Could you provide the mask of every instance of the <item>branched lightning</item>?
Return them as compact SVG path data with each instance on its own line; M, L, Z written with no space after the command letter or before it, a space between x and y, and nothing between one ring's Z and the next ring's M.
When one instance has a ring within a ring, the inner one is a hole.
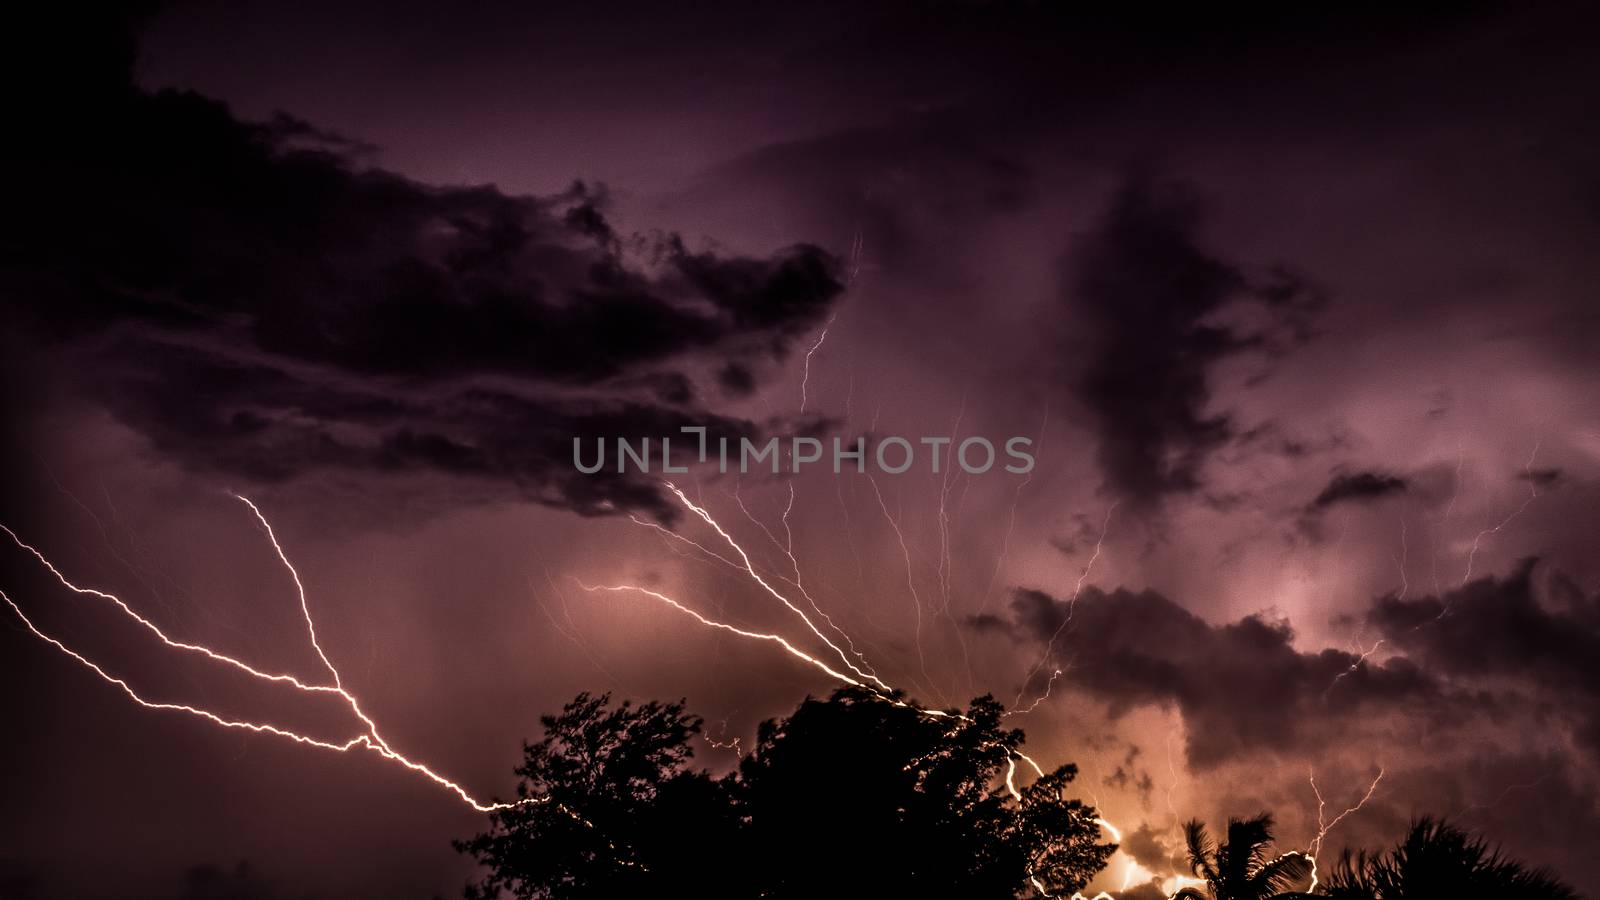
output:
M1467 556L1465 570L1459 585L1464 585L1470 580L1474 570L1475 558L1483 538L1496 534L1521 515L1539 496L1536 480L1528 477L1529 496L1515 509L1497 524L1492 527L1481 530L1475 537ZM1536 441L1524 466L1524 473L1529 475L1542 443L1542 438ZM1448 612L1448 607L1440 616Z
M999 577L999 573L1009 554L1010 543L1015 529L1017 509L1023 490L1032 480L1034 470L1030 469L1014 488L1008 515L1008 522L980 607L980 612L988 612L994 589ZM1047 403L1042 417L1039 429L1034 440L1034 448L1037 453L1042 447L1042 438L1049 420L1050 408Z
M1386 773L1386 769L1380 766L1379 772L1373 780L1360 800L1329 820L1325 822L1326 801L1316 784L1314 771L1308 772L1308 782L1317 801L1318 832L1307 845L1307 855L1319 853L1323 842L1330 831L1346 818L1362 809L1373 796Z
M876 674L848 633L838 626L829 614L824 611L804 585L802 570L793 548L793 532L790 525L790 519L796 499L796 491L793 480L788 481L788 499L780 519L786 539L780 543L773 532L746 507L736 485L734 496L741 510L748 519L759 527L775 547L785 555L791 565L792 577L777 576L793 586L807 602L815 613L841 639L860 665L862 671L870 677Z
M918 655L919 667L928 685L933 686L933 680L927 668L926 655L922 639L923 617L923 604L916 587L910 552L898 519L891 515L875 480L869 473L868 478L883 515L894 532L904 560L908 590L910 594L915 615L914 626L914 640Z
M869 687L864 682L832 667L822 660L802 650L780 634L747 630L730 624L711 619L665 594L645 587L627 584L611 585L591 585L575 580L579 587L588 592L634 592L651 597L693 618L705 626L729 632L745 638L776 643L792 656L814 666L835 679L857 687Z
M666 482L666 487L684 506L703 520L727 542L744 562L743 569L756 583L801 619L811 633L829 647L850 672L842 671L815 655L808 653L779 633L753 631L713 619L659 591L632 584L590 585L576 581L584 590L592 592L632 592L651 597L693 618L704 625L751 639L777 644L788 654L851 686L863 688L900 707L915 709L921 714L936 718L952 717L966 722L969 718L959 713L924 708L890 696L895 689L881 679L851 665L848 656L821 631L799 607L774 588L756 570L742 546L728 533L706 509L694 503L675 485ZM1038 763L1025 754L1016 751L1015 756L1028 764L1041 777L1044 773Z
M1004 712L1003 717L1027 714L1032 712L1048 699L1055 682L1063 673L1062 669L1056 668L1052 672L1041 694L1032 701L1027 707Z
M1317 856L1321 851L1322 844L1329 832L1346 818L1360 810L1373 796L1386 773L1382 766L1360 800L1337 815L1331 820L1325 820L1326 803L1324 798L1316 784L1314 771L1308 772L1308 782L1317 801L1317 811L1318 829L1316 834L1308 843L1305 851L1288 851L1280 855L1279 859L1295 856L1305 859L1311 866L1311 879L1307 892L1315 893L1320 881Z
M1360 650L1359 642L1353 646L1357 652L1357 658L1352 664L1337 674L1323 691L1322 698L1325 702L1335 685L1344 678L1358 671L1370 656L1382 647L1385 643L1385 639L1378 639L1371 648Z
M381 736L374 720L363 710L356 696L343 686L342 678L318 640L302 580L260 509L246 497L236 495L254 514L294 582L311 643L332 682L306 682L291 674L266 672L236 658L202 645L173 639L152 621L138 613L118 596L72 583L42 552L25 542L7 526L0 526L20 548L34 556L64 587L78 594L106 600L170 648L201 655L263 681L288 685L301 692L338 695L366 730L342 743L314 737L274 724L229 718L198 706L146 699L123 678L111 674L103 667L38 627L9 595L0 594L32 634L74 659L144 708L183 712L222 727L278 736L308 746L342 752L362 747L423 777L445 789L478 812L488 812L525 804L548 802L544 797L527 798L513 803L480 801L456 782L398 752Z
M1047 643L1039 659L1029 671L1023 680L1013 704L1020 705L1023 693L1028 685L1048 661L1054 650L1055 643L1071 622L1076 603L1096 563L1101 555L1112 517L1119 503L1114 501L1108 508L1094 550L1079 576L1067 603L1067 612L1062 621Z
M574 583L587 592L634 593L645 595L689 616L703 625L750 639L776 644L791 656L848 685L869 691L882 700L900 708L912 709L931 718L952 718L969 723L970 718L961 713L922 707L892 696L893 688L875 679L871 679L878 687L835 668L819 657L807 652L779 633L754 631L713 619L660 591L634 584L591 585L574 578ZM1014 758L1010 760L1006 780L1008 791L1018 800L1021 796L1014 783L1015 762L1019 759L1028 764L1042 778L1043 768L1029 756L1013 750Z
M896 696L892 687L869 672L852 665L847 654L829 639L801 609L762 577L741 545L705 508L696 504L674 485L666 483L668 489L682 505L711 527L734 551L743 564L739 567L758 585L801 619L811 634L822 641L844 665L840 669L818 655L808 652L789 638L777 632L754 630L714 619L661 591L635 584L590 585L574 579L580 588L591 593L631 593L651 598L689 617L704 626L752 640L775 645L788 655L845 684L866 690L885 702L933 718L953 718L960 721L971 721L961 712L923 708ZM1041 778L1045 773L1039 763L1026 753L1013 749L1008 753L1004 782L1006 792L1020 802L1024 797L1016 782L1017 762L1025 763ZM1094 821L1118 842L1122 839L1121 831L1107 819L1098 816ZM901 544L907 563L908 578L919 612L921 607L920 597L916 595L909 553L901 535ZM1068 900L1111 900L1111 895L1102 892L1091 898L1076 892ZM1042 882L1030 874L1029 881L1042 896L1052 896ZM706 738L712 746L735 749L738 741L716 741ZM899 534L898 523L890 516L879 491L878 498L885 515ZM794 562L792 547L779 544ZM692 544L692 539L666 532ZM1051 678L1051 685L1060 674L1058 670ZM777 544L776 538L767 530L769 537Z
M697 542L659 524L631 515L628 517L634 524L653 529L665 537L685 543L695 548L701 552L731 568L737 570L741 568L738 564Z
M745 550L707 511L690 500L683 491L668 481L665 485L684 506L703 520L736 552L743 564L742 568L760 587L800 618L811 632L837 654L843 665L860 678L873 683L884 689L888 689L888 685L871 672L852 663L844 649L830 640L800 608L759 574Z

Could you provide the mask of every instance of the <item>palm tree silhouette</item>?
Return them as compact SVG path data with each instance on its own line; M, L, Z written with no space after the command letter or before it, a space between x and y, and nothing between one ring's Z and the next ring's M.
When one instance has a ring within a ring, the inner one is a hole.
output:
M1227 824L1226 839L1221 845L1214 845L1203 823L1194 819L1184 825L1189 861L1194 874L1205 882L1205 890L1193 886L1181 888L1172 900L1258 900L1312 896L1290 892L1290 888L1307 878L1312 873L1312 862L1304 855L1294 851L1270 858L1273 820L1269 814L1263 813L1255 817L1243 820L1230 818Z
M1453 897L1493 897L1508 900L1576 900L1578 894L1547 871L1530 868L1503 855L1482 840L1442 821L1425 818L1415 821L1403 842L1382 853L1346 854L1325 885L1330 896L1344 900L1406 900L1410 898Z

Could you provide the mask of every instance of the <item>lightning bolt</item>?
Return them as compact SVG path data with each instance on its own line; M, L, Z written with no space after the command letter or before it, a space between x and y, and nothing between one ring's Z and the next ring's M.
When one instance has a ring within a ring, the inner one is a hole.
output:
M793 549L793 533L789 522L796 499L796 492L793 479L787 482L788 494L787 503L781 515L781 522L786 538L781 543L770 528L752 513L745 504L736 484L733 496L743 514L764 533L772 544L788 559L793 574L792 578L787 576L774 576L794 586L813 611L844 643L869 678L876 675L862 653L856 647L850 635L837 625L829 614L824 611L804 585L802 570Z
M911 556L898 520L890 514L876 481L869 472L868 478L883 515L894 532L904 560L908 590L911 596L915 616L914 639L918 655L919 667L928 685L932 687L934 681L927 667L925 650L922 638L923 622L923 604L916 587Z
M879 687L840 671L818 656L808 653L780 633L754 631L710 618L689 606L660 591L634 584L591 585L574 578L574 583L587 592L635 593L650 597L692 618L703 625L742 637L778 645L789 655L848 685L866 690L881 700L899 708L911 709L930 718L950 718L964 722L971 722L970 717L956 712L926 708L892 696L894 689L874 679ZM1031 756L1013 750L1014 757L1009 762L1006 785L1013 797L1020 800L1021 795L1014 782L1015 764L1018 759L1026 763L1041 777L1045 774L1042 768Z
M111 674L105 668L38 627L8 594L0 593L30 633L76 661L141 706L152 710L181 712L222 727L276 736L302 745L343 753L361 747L428 780L480 813L528 804L549 802L547 797L530 797L512 803L480 801L458 783L395 750L380 734L375 721L363 710L356 696L343 686L342 677L319 642L302 581L268 521L255 504L243 496L235 495L255 516L294 583L312 646L330 677L330 682L306 682L291 674L266 672L234 657L202 645L174 639L116 595L73 583L39 550L23 541L12 529L0 523L0 528L22 549L34 556L64 587L77 594L105 600L155 636L162 644L172 649L197 654L267 682L287 685L308 694L330 694L338 696L365 728L364 732L340 743L311 736L272 723L230 718L198 706L147 699L134 689L126 680ZM582 819L563 807L569 815Z
M1297 857L1307 860L1311 868L1311 880L1306 893L1314 895L1320 883L1317 856L1328 833L1346 818L1363 808L1375 793L1385 773L1382 767L1358 802L1337 815L1331 821L1325 820L1326 802L1316 784L1314 772L1309 774L1309 782L1317 801L1318 831L1308 844L1305 850L1289 850L1274 858L1268 865L1288 858ZM1205 881L1174 874L1166 882L1169 888L1168 900L1175 900L1178 892L1186 885L1203 885Z
M1023 680L1013 704L1020 705L1023 693L1027 686L1047 662L1053 652L1056 641L1071 622L1075 605L1094 566L1102 554L1103 546L1114 513L1120 502L1113 502L1108 508L1093 552L1080 574L1073 591L1068 600L1068 608L1066 616L1051 637L1039 659L1029 671Z
M1330 821L1325 821L1326 801L1316 784L1314 771L1308 772L1308 781L1317 801L1318 832L1308 843L1305 851L1289 851L1281 855L1279 859L1296 856L1306 859L1311 865L1311 881L1307 890L1310 894L1315 892L1320 882L1317 856L1321 851L1322 844L1329 832L1346 818L1363 808L1374 795L1386 772L1381 765L1379 771L1360 800L1337 815Z
M1386 773L1386 769L1380 766L1380 770L1359 801L1336 816L1330 821L1324 822L1326 802L1316 784L1314 771L1308 772L1308 782L1317 800L1318 831L1314 838L1307 844L1307 854L1319 853L1323 842L1329 832L1346 818L1363 808L1367 802L1371 800Z
M1016 715L1022 715L1030 713L1047 700L1056 681L1063 673L1062 669L1058 668L1053 670L1042 693L1027 707L1005 712L1002 717L1008 717Z
M1543 784L1553 778L1554 774L1547 774L1533 781L1507 785L1494 799L1486 803L1476 803L1467 805L1456 813L1455 818L1460 818L1472 812L1492 809L1501 803L1514 792L1521 790L1530 790Z
M800 385L800 400L799 413L804 414L807 404L807 393L812 357L825 341L829 330L837 316L837 313L833 313L823 327L818 338L807 351L804 357L802 377Z
M758 631L714 619L661 591L635 584L592 585L573 579L580 588L590 593L633 594L647 597L691 618L703 626L750 640L775 645L787 655L842 683L865 690L883 701L931 718L951 718L970 723L970 718L959 712L925 708L898 697L890 685L866 671L854 666L842 648L830 640L799 606L780 592L758 572L746 551L707 509L691 501L682 490L669 482L664 485L682 505L712 528L733 550L742 563L739 567L767 593L777 599L803 622L812 635L823 642L844 665L839 668L820 655L809 652L785 635L770 631ZM1015 780L1018 761L1028 765L1040 778L1045 772L1036 760L1019 750L1012 749L1008 755L1004 783L1007 793L1019 802L1024 798ZM909 553L894 517L890 516L879 491L878 498L884 512L900 537L914 599L920 612L921 602L915 591ZM1094 821L1118 842L1122 840L1122 832L1109 820L1098 816ZM1113 900L1109 894L1102 892L1091 897L1076 892L1069 900ZM1029 881L1042 896L1052 896L1042 882L1030 873ZM713 747L735 747L737 742L711 742ZM798 565L789 549L779 544L787 553L798 570ZM784 518L787 529L788 509L792 509L792 492ZM763 528L774 543L778 543L769 530ZM678 537L693 544L692 539Z
M829 639L802 610L761 576L742 547L705 508L696 504L669 481L666 486L684 507L697 515L722 537L743 561L743 569L750 578L797 616L814 636L823 642L844 665L841 669L802 649L783 635L773 632L757 632L713 619L662 592L632 584L590 585L574 580L580 587L589 592L632 592L653 598L709 627L750 639L776 644L789 655L848 685L865 689L896 706L913 709L926 716L971 721L960 713L924 708L890 696L896 690L881 679L852 666L843 650ZM1041 777L1044 773L1038 763L1025 754L1017 752L1016 757L1024 761Z
M938 574L944 606L947 611L950 603L950 586L953 564L950 548L950 517L948 513L948 498L953 485L953 478L959 470L951 465L956 445L955 439L959 437L967 402L967 394L964 390L959 409L951 429L947 445L950 449L941 473L938 512L940 551Z
M845 650L828 638L809 616L786 596L771 585L757 570L745 550L707 511L690 500L683 491L670 482L666 482L665 486L688 509L710 526L736 553L743 564L742 568L763 590L781 603L800 619L812 633L837 654L844 666L861 679L871 682L886 690L890 687L875 675L851 662Z
M640 586L627 584L613 585L590 585L575 579L579 587L588 592L634 592L651 597L693 618L705 626L729 632L745 638L775 643L782 647L785 652L822 671L833 678L855 687L868 688L866 683L832 667L827 663L801 649L780 634L752 631L709 618L690 607L663 593Z
M969 650L963 630L951 612L951 586L954 564L950 546L951 522L949 511L949 497L962 471L951 464L955 457L956 440L959 436L967 405L967 393L964 389L960 406L950 433L945 464L942 470L938 496L938 515L940 550L937 572L942 600L941 610L962 652L963 667L966 672L969 690L974 681ZM965 484L970 490L971 482L970 476Z
M323 672L315 678L267 670L200 643L177 639L115 594L75 584L44 554L5 525L0 526L18 547L31 555L68 590L108 602L171 650L198 655L262 681L287 686L303 693L336 696L360 724L360 732L344 739L332 739L300 732L273 722L231 717L198 705L154 699L143 694L128 681L40 628L8 594L0 595L31 634L83 666L138 705L151 710L179 712L219 727L272 735L302 745L335 752L365 750L428 781L479 813L552 802L548 796L522 798L515 802L489 802L476 797L457 782L394 748L344 679L320 633L304 581L264 511L246 496L234 495L250 512L292 582L307 637ZM793 487L782 519L787 541L780 544L768 529L768 534L784 551L796 576L791 583L828 627L827 632L776 584L790 579L764 576L741 544L705 509L670 482L666 487L680 503L713 530L732 551L732 556L676 532L634 517L634 523L652 528L670 541L692 547L706 558L741 572L793 614L830 653L813 653L783 634L753 630L717 621L661 592L633 585L578 585L586 591L627 592L649 597L713 629L777 646L786 654L842 683L868 690L882 699L925 716L971 721L960 712L926 709L901 698L889 684L875 674L849 641L849 636L826 616L805 588L789 522L794 503ZM922 606L905 537L874 484L880 507L896 533L906 563L907 579L919 618ZM1008 756L1004 787L1015 800L1023 796L1015 781L1019 761L1042 777L1045 771L1031 756L1014 749ZM1076 598L1102 550L1099 542L1094 555L1079 580ZM1098 817L1097 824L1118 841L1122 832L1108 820ZM593 827L578 814L556 802L554 807ZM707 741L738 752L737 741ZM838 633L849 649L830 639L828 631ZM950 489L947 481L941 489L941 509ZM1046 684L1046 697L1059 672ZM1042 893L1047 893L1037 879L1032 880Z
M1337 683L1344 678L1356 672L1369 657L1384 645L1385 640L1379 639L1368 650L1362 651L1358 642L1354 646L1358 653L1357 659L1348 667L1337 674L1330 682L1321 695L1324 702Z
M1530 476L1528 480L1529 488L1529 496L1514 510L1496 525L1482 530L1475 536L1467 557L1465 570L1459 585L1465 585L1470 579L1473 573L1475 559L1484 538L1496 534L1522 514L1539 496L1536 483ZM1524 466L1524 474L1529 475L1542 443L1541 437L1534 445ZM1441 613L1441 617L1449 611L1448 607Z
M1008 522L979 611L987 613L1001 568L1008 557L1010 543L1015 529L1017 508L1024 488L1031 482L1034 471L1030 469L1014 488L1008 515ZM1033 444L1036 453L1042 449L1042 438L1049 420L1050 408L1047 403L1042 417L1040 426Z
M1401 548L1399 556L1395 559L1401 583L1401 589L1396 599L1404 600L1409 592L1408 565L1409 554L1408 539L1408 523L1406 515L1406 505L1403 500L1400 518L1400 540Z

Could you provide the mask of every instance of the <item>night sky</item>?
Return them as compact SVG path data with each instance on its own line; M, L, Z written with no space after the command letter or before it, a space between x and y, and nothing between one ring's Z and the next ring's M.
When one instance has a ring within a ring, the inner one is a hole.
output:
M1283 846L1304 846L1330 818L1371 796L1326 836L1324 851L1392 842L1415 814L1449 815L1594 896L1600 888L1600 255L1600 68L1591 15L1564 5L1462 6L1422 13L1081 10L1049 3L364 4L324 3L195 3L14 21L7 31L6 213L0 226L0 354L6 475L0 521L79 586L112 593L170 637L311 681L325 676L288 571L242 495L258 506L302 580L321 648L393 747L483 798L510 796L523 739L579 690L687 701L719 744L837 685L823 671L632 592L588 592L583 585L644 585L715 619L827 649L737 566L730 547L655 476L577 473L572 438L677 436L684 425L727 436L1034 438L1034 471L744 474L695 465L674 482L747 550L757 571L797 582L886 679L941 707L989 692L1017 710L1035 758L1080 765L1079 786L1125 838L1093 889L1160 897L1185 819L1274 812ZM203 898L211 865L265 897L455 897L473 869L449 844L486 824L450 790L361 748L340 754L137 704L0 607L0 898ZM363 729L335 695L307 695L169 646L102 597L70 592L25 548L0 533L0 587L33 624L145 696L344 743ZM697 760L724 772L734 753L700 741Z

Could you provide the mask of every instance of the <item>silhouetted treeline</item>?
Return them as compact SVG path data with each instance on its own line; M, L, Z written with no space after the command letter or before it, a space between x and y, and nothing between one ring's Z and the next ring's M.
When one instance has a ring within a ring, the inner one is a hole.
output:
M1008 898L1070 895L1085 888L1117 848L1102 841L1095 809L1064 795L1077 771L1070 763L1038 777L1020 754L1023 732L1001 727L1002 707L990 697L977 698L965 711L933 711L863 689L842 689L826 699L807 699L788 717L765 721L736 771L719 777L693 765L693 742L703 725L679 703L612 704L609 695L580 695L557 716L544 716L545 737L525 747L515 807L490 813L491 829L455 846L483 864L486 874L465 890L468 898L516 897L555 900L625 897L777 898L904 897ZM1576 900L1578 894L1547 872L1528 868L1449 824L1424 818L1392 849L1351 854L1316 874L1305 853L1273 850L1272 818L1231 819L1218 843L1197 820L1185 825L1191 873L1175 894L1179 900L1257 900L1319 896L1358 900L1491 899L1498 900Z
M669 896L798 898L951 896L1010 897L1037 888L1064 896L1085 886L1116 848L1101 841L1094 809L1063 795L1076 770L1068 764L1035 779L1014 799L1005 785L1024 735L1000 727L1001 706L989 697L976 700L962 713L933 713L865 691L845 689L824 700L808 699L790 716L762 723L754 746L736 771L720 778L693 767L691 741L703 724L678 704L612 705L608 696L581 695L556 716L544 718L545 739L526 747L517 797L542 800L491 814L492 829L456 846L484 863L489 873L466 891L469 897L593 898Z
M1424 818L1414 823L1404 840L1383 853L1347 852L1327 881L1327 893L1342 900L1409 900L1413 898L1480 897L1501 900L1576 900L1578 894L1546 870L1530 868L1490 847L1486 842L1442 821Z

